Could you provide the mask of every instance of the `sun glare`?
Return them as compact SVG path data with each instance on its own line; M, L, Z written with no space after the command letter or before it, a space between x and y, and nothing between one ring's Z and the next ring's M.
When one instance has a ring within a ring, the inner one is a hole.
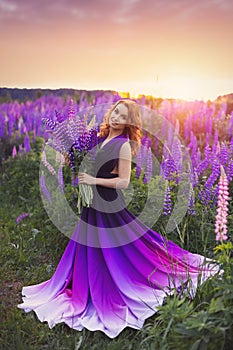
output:
M161 81L157 81L156 84L151 82L143 82L139 84L133 84L127 89L122 89L122 91L129 91L131 97L137 97L142 94L146 95L150 95L156 97L165 99L168 98L172 98L190 101L195 100L214 100L220 95L226 94L232 91L233 82L225 80L202 79L188 78L179 78L172 78Z

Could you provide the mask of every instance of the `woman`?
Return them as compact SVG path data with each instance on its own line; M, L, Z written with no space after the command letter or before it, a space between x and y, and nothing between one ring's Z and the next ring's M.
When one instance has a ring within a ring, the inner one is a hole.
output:
M163 237L146 226L127 210L121 190L127 188L130 182L131 164L131 154L135 153L140 142L141 130L140 108L135 102L128 100L119 100L107 113L101 126L98 149L95 162L95 172L94 177L84 172L79 172L79 183L92 185L94 194L93 205L89 208L83 207L81 219L51 279L40 284L23 288L23 303L17 306L27 312L34 310L41 321L47 321L50 328L61 322L65 322L68 326L78 330L85 328L93 331L100 330L113 339L127 326L137 329L142 328L145 320L156 312L157 306L162 304L165 296L173 293L175 289L180 289L185 285L193 296L199 280L202 282L218 270L210 265L204 265L204 256L189 253Z

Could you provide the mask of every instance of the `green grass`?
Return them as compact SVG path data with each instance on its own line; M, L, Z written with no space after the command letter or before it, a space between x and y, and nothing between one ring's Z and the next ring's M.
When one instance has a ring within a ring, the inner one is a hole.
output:
M18 349L89 350L99 349L106 350L138 350L163 350L172 349L176 350L217 349L230 350L233 339L233 278L232 245L220 245L215 256L222 262L225 272L224 276L217 276L200 287L194 299L189 301L188 295L168 297L164 305L160 307L157 313L146 321L143 329L139 331L127 328L116 338L111 340L101 332L91 332L85 329L81 332L71 329L64 324L60 324L50 330L47 323L40 323L33 312L27 314L17 308L17 304L21 302L21 292L22 286L41 282L51 277L63 252L68 240L52 223L48 217L40 197L38 180L39 176L39 159L40 139L33 150L22 158L6 160L2 165L0 180L1 206L0 211L0 273L1 277L0 308L0 350ZM214 233L214 210L207 215L204 208L199 206L195 217L185 217L177 229L167 237L185 248L209 256L214 256L213 249L216 245ZM143 194L146 190L143 184L137 183L138 193L138 200L134 200L131 209L136 214L145 199ZM163 234L167 218L161 218L153 227ZM31 214L18 224L14 221L20 213L27 212ZM233 232L232 207L230 209L229 232Z

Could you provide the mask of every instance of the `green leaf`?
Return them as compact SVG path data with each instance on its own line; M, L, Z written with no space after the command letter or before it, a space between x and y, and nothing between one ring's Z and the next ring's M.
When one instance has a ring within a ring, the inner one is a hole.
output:
M224 308L224 304L221 298L213 298L211 301L209 308L209 310L208 310L210 314L218 312L223 310Z
M190 349L191 350L198 350L199 348L200 342L201 344L201 339L199 339L196 341L195 342Z

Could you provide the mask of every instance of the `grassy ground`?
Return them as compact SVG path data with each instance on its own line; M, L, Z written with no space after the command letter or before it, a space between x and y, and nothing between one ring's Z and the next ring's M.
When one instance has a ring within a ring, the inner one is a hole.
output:
M0 298L0 322L1 326L0 349L4 350L19 349L88 350L100 349L104 350L171 349L192 349L220 349L229 350L233 339L233 264L230 256L232 249L230 245L219 249L219 256L226 271L224 276L218 276L200 288L194 300L190 301L186 296L180 298L176 295L167 299L157 314L147 320L142 330L125 329L116 339L112 340L100 332L92 332L85 330L81 332L70 329L63 323L50 330L47 323L40 323L34 313L25 313L17 308L17 304L21 302L21 293L22 286L41 282L51 277L69 239L61 234L51 222L45 211L40 197L38 180L39 152L39 144L35 150L21 159L9 160L3 163L0 186L1 199L0 218L1 259L0 264L1 285ZM196 218L186 218L180 228L171 238L178 243L189 249L209 256L213 255L214 240L213 227L213 215L207 218L203 213L203 208L199 208ZM26 212L30 215L17 224L15 220L22 212ZM163 231L163 222L159 221L155 229ZM233 230L232 219L229 226L231 232Z

